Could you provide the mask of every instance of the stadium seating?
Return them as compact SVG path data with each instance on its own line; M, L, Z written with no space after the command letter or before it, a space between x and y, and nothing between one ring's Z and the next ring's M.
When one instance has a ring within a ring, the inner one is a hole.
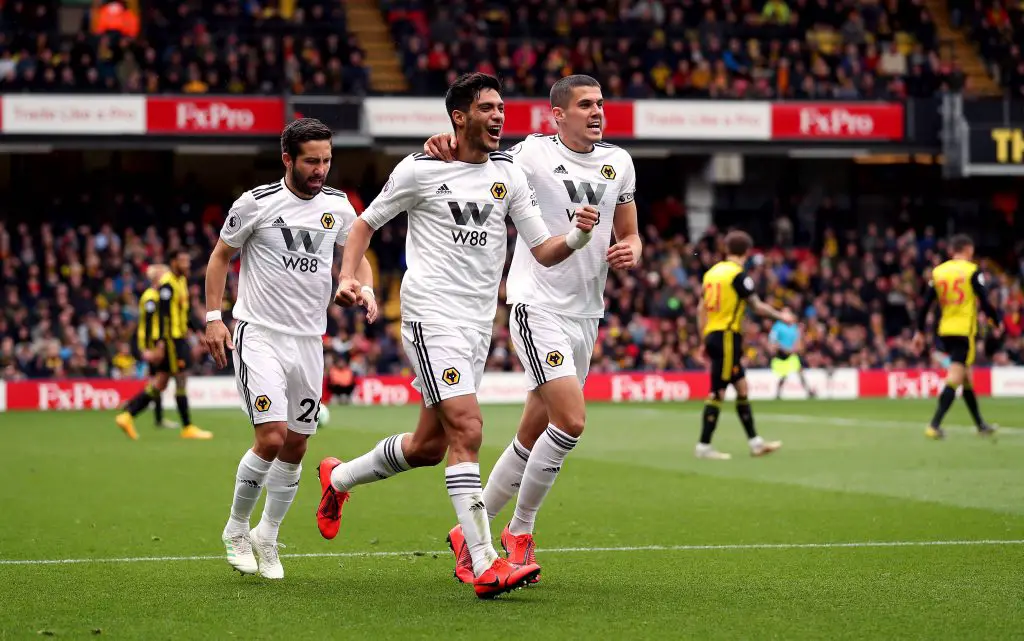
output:
M146 3L138 38L127 28L114 28L93 17L92 25L104 31L91 34L87 24L73 35L59 32L56 2L5 2L0 33L0 91L174 93L280 93L365 94L369 88L369 71L363 63L363 52L348 32L342 4L333 0L300 0L288 14L278 2L242 2L238 0L211 2L157 0Z
M959 73L954 63L940 59L935 25L927 8L909 0L880 3L836 3L817 0L695 3L691 0L614 3L618 11L609 12L605 3L580 3L567 6L552 0L514 6L479 2L456 6L427 0L381 3L396 39L403 45L403 64L413 90L430 94L443 90L451 74L474 70L501 74L507 94L541 96L560 75L577 72L601 78L607 96L637 98L662 96L732 98L897 98L930 95Z
M476 2L454 5L426 0L383 0L380 7L394 37L411 93L441 93L455 74L474 69L502 75L508 95L543 95L560 75L579 71L600 77L609 97L822 98L897 98L929 95L959 76L958 64L941 56L936 27L929 10L913 0L848 4L815 0L695 3L691 0L619 2L611 12L604 3L583 2L567 8L552 0L520 5ZM349 28L343 3L337 0L178 2L160 0L144 3L136 24L123 27L95 12L88 14L79 33L62 32L56 2L18 1L4 2L0 46L0 90L7 91L363 94L370 90L370 71L365 51ZM992 22L1007 11L976 14L970 6L962 13L978 34L985 55L1006 67L1005 79L1016 77L1015 49ZM376 57L382 45L370 31L366 35Z
M969 34L988 65L991 73L999 80L1001 85L1019 98L1024 90L1024 59L1021 55L1020 44L1023 12L1020 5L996 0L989 2L969 2L965 0L951 0L950 5L954 24L961 27Z

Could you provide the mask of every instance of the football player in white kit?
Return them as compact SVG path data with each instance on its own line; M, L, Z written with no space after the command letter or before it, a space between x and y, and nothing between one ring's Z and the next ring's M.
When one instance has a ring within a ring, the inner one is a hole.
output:
M403 212L408 212L407 269L401 285L402 332L404 347L416 373L416 385L424 400L415 434L395 434L383 440L370 452L345 464L334 458L323 459L319 468L323 496L316 516L322 536L333 539L338 531L342 507L352 487L384 479L414 467L438 465L447 455L446 486L465 536L472 584L478 597L487 599L524 585L541 571L536 564L511 564L494 550L486 517L477 455L482 441L482 416L476 396L487 359L507 245L506 216L514 221L523 250L530 253L539 265L550 266L560 263L588 244L598 213L590 206L573 211L574 221L562 236L551 237L526 177L507 154L496 152L505 115L497 78L475 72L461 77L450 86L445 103L459 143L454 162L446 163L416 153L399 162L381 193L354 224L342 265L339 295L354 303L361 280L353 273L375 230Z
M573 75L560 79L551 87L550 102L557 135L534 134L508 150L516 165L523 169L535 190L547 225L555 234L572 226L574 207L587 203L600 211L592 243L555 268L544 269L518 241L506 285L508 303L512 305L510 328L514 347L526 371L529 392L517 435L495 464L483 493L489 519L493 519L519 490L514 516L501 534L501 543L513 563L535 563L534 523L537 513L568 455L584 431L585 405L582 389L589 370L600 320L604 315L604 290L609 266L623 270L637 266L642 250L634 198L637 178L629 152L601 140L605 124L603 95L598 81L587 75ZM428 139L424 150L431 156L448 160L457 144L446 133ZM464 581L470 576L459 525L449 535L456 558L456 576ZM608 210L614 212L608 224Z
M329 128L315 119L299 119L289 124L281 134L282 159L287 171L282 180L247 191L232 205L208 264L206 279L207 321L205 341L218 367L227 366L226 350L231 350L242 407L254 427L255 443L239 463L230 515L222 536L229 563L243 574L259 573L266 578L281 579L284 574L277 550L277 531L297 492L308 437L316 432L323 377L322 335L326 332L326 312L330 303L335 262L357 216L345 194L324 185L331 163L333 134ZM233 339L221 318L225 279L231 257L241 249L238 299L232 311L236 321ZM359 299L366 307L370 323L378 314L372 293L372 271L364 258L356 271L364 288ZM250 531L250 516L264 486L268 489L266 503L260 523Z

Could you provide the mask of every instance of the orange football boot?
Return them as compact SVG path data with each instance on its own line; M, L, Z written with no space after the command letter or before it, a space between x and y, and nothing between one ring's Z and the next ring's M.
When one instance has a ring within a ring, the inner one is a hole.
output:
M138 440L138 435L135 429L132 415L127 412L122 412L115 417L115 422L120 429L132 440Z
M339 531L343 505L350 497L349 492L340 492L334 489L331 483L331 473L341 462L338 458L329 457L322 460L317 468L318 477L320 481L322 492L322 497L316 515L319 530L324 539L334 539Z
M461 525L456 525L449 533L447 539L450 548L455 556L456 562L454 575L460 582L470 584L474 583L475 579L473 568L472 559L462 529Z
M476 595L481 599L491 599L504 593L523 587L532 579L540 573L541 568L535 564L520 566L512 564L506 559L499 557L488 569L475 579L474 584Z
M523 566L536 564L535 551L535 543L532 534L512 535L507 524L501 534L500 541L508 559L512 564ZM537 584L540 580L539 573L528 582L531 584Z

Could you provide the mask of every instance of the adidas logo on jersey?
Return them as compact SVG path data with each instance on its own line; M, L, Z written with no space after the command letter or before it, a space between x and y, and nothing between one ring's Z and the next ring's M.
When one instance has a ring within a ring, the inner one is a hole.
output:
M555 168L553 173L556 174L563 174L567 175L568 173L564 165L559 165L559 166Z
M442 184L436 191L436 195L451 195L452 193L446 184Z
M272 224L273 227L282 227L286 226L286 222L284 221L282 217L278 217Z

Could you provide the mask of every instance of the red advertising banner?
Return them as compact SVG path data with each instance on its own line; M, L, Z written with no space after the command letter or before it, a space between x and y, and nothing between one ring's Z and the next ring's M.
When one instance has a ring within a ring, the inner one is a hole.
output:
M793 139L802 140L864 141L898 141L904 139L904 105L896 103L772 103L771 108L772 121L771 140Z
M395 405L416 404L420 402L422 397L412 386L413 377L399 376L373 376L359 378L355 396L357 401L366 405Z
M146 102L147 134L274 135L279 135L285 123L285 102L278 98L237 98L147 97Z
M685 401L705 398L710 390L710 380L708 374L701 372L690 372L634 373L625 372L610 374L596 374L588 377L584 390L585 399L591 401L633 402L668 401Z
M505 102L505 122L502 135L511 138L524 137L532 133L553 134L557 132L551 113L550 103L546 100L528 100L510 99ZM634 106L632 102L609 102L605 102L605 111L606 128L604 134L605 138L634 138Z
M859 398L885 397L897 399L908 398L935 398L940 394L945 384L946 373L936 369L907 369L903 370L873 370L859 372ZM992 382L991 369L973 369L973 381L976 394L980 396L990 396L992 392Z
M109 410L117 408L145 387L145 381L133 380L77 379L54 381L12 381L7 383L7 410Z
M6 410L114 410L143 389L145 381L132 380L76 379L72 380L43 380L0 382L0 411L4 411L3 395L6 391ZM868 398L919 399L937 397L945 384L945 372L937 369L915 369L859 371L848 367L830 371L811 368L805 371L806 379L819 399L847 399ZM587 380L583 393L588 402L700 402L711 391L707 372L689 371L685 372L634 372L594 373ZM412 387L412 376L369 376L358 379L354 402L363 405L413 405L421 403L421 395ZM194 408L240 408L235 379L226 376L189 378L189 394ZM487 372L477 394L481 404L520 404L526 400L526 379L522 373ZM974 388L979 396L1024 397L1024 368L974 369ZM754 369L747 372L750 397L759 400L776 398L778 379L768 370ZM808 397L802 386L783 389L783 398L803 399Z

